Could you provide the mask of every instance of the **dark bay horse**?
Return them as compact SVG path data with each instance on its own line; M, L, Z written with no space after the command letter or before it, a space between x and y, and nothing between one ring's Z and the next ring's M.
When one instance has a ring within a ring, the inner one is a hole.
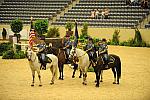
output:
M53 54L57 56L58 58L58 62L59 72L60 74L59 79L61 80L65 79L63 77L63 72L64 64L66 64L66 57L65 50L61 48L51 47L49 49L48 47L48 52L47 53Z
M111 62L108 63L108 67L107 69L104 65L103 67L104 64L102 56L100 55L98 58L96 66L95 65L94 69L96 76L96 87L99 87L100 81L99 83L100 77L102 75L101 71L102 73L102 70L106 70L111 68L114 75L114 80L113 84L117 84L119 84L119 80L121 76L121 61L119 57L119 56L112 54L109 55ZM117 83L116 82L116 77L117 79Z

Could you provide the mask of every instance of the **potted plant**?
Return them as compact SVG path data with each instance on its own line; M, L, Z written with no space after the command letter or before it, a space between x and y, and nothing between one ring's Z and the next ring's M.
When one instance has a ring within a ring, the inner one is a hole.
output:
M70 22L67 22L65 26L65 28L67 31L66 30L66 35L72 36L73 32L72 29L74 28L74 24Z
M3 28L2 34L3 40L6 40L7 32L5 28Z
M47 33L48 27L48 20L46 19L42 20L36 20L34 24L35 29L38 34L39 37L45 37L45 35L43 34Z
M10 25L11 26L11 30L15 33L14 36L17 37L17 42L21 41L20 40L21 35L19 34L20 32L23 28L23 24L21 20L20 19L16 19L12 21Z
M50 28L49 29L46 36L48 38L55 38L60 36L59 29L60 28L54 27Z

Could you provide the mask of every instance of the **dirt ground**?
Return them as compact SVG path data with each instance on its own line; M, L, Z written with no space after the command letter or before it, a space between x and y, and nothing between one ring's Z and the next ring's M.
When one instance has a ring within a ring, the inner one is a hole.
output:
M122 63L122 76L120 81L120 85L116 85L112 84L113 80L113 75L111 71L111 70L104 71L103 80L99 88L96 88L94 82L95 78L95 74L91 72L88 72L88 78L87 76L88 85L83 87L82 83L82 79L78 79L79 73L79 72L76 73L76 77L73 79L71 78L72 74L72 70L69 66L65 65L64 74L64 80L56 80L54 85L50 85L49 83L51 78L51 74L49 70L43 71L41 71L42 76L42 80L43 86L41 87L38 86L39 83L37 75L35 81L35 86L33 87L30 86L32 81L31 71L29 67L27 59L17 60L5 60L0 58L0 100L150 100L150 48L135 48L127 47L113 46L109 46L109 53L111 53L119 55L121 59Z

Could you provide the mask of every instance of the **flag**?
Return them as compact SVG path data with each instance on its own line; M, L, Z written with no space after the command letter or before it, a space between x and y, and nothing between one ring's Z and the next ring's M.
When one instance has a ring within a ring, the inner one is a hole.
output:
M77 22L75 20L75 37L74 46L77 47L79 35L78 34Z
M29 34L29 46L32 47L35 39L36 38L36 34L34 30L35 29L31 29L30 33Z

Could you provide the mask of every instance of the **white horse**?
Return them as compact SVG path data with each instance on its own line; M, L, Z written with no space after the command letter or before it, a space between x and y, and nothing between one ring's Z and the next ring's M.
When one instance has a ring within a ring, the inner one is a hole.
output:
M87 85L86 76L87 78L87 71L90 64L89 57L87 53L81 49L75 48L73 47L70 52L70 59L73 59L75 55L79 60L78 65L80 67L78 67L81 72L82 70L83 78L83 84L86 85Z
M34 86L35 70L37 72L39 79L40 83L39 86L42 86L41 80L40 69L41 63L39 63L38 56L37 57L36 52L30 49L28 49L27 52L27 56L29 63L32 73L33 80L31 86ZM47 63L47 67L46 65L47 70L49 67L52 73L52 77L50 85L51 83L51 85L54 84L54 81L57 76L58 61L58 59L55 55L51 54L47 54L46 56L50 58L52 61L51 63Z

